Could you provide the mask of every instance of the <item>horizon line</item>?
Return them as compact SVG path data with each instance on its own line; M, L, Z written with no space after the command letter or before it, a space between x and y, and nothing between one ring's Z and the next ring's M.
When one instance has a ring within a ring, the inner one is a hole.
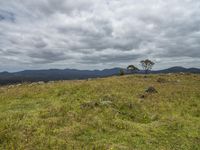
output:
M16 71L11 72L13 71L0 71L0 73L6 73L4 72L9 73L14 73L26 71L37 71L46 70L44 71L51 70L68 70L66 69L71 70L86 71L101 71L105 70L118 69L127 69L123 67L111 67L113 68L98 69L83 69L69 68L60 69L58 68L41 69L27 69ZM200 69L200 68L196 67L189 67L177 66L174 66L170 67L162 69L157 69L153 70L153 69L150 71L157 71L164 70L176 67L187 69L195 68L196 69ZM142 68L141 70L143 70Z

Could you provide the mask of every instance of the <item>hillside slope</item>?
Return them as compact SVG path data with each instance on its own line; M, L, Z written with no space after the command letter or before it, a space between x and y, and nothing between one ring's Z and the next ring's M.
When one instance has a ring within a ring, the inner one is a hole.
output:
M47 81L65 80L69 80L84 79L102 77L106 77L115 75L119 75L120 71L123 68L110 68L112 69L96 70L87 70L67 69L59 69L39 70L24 70L24 71L9 73L11 72L0 72L0 85L13 84L27 82L35 82L42 81L49 82ZM186 73L195 73L200 74L200 69L196 68L173 67L172 67L167 69L161 70L151 71L149 72L153 74L168 73L177 73L181 72ZM130 71L123 69L126 74L130 74ZM139 74L144 74L143 70L136 72Z
M145 149L152 150L158 149L169 150L177 149L194 150L200 149L199 142L200 144L200 75L191 74L184 75L175 74L171 75L150 75L146 78L142 75L130 75L119 77L113 77L89 80L60 81L54 82L25 84L13 86L4 86L0 87L0 149L120 149L118 150L135 149L141 150ZM159 92L151 94L145 93L145 89L152 85Z

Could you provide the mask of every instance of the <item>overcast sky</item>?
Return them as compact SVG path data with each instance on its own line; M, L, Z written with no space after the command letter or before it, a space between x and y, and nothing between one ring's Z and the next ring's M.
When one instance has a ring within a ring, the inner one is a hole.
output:
M196 67L200 67L200 0L0 0L0 71L15 71L27 69L69 68L86 69L100 69L116 67L125 67L129 64L133 64L139 67L139 61L146 58L151 59L156 62L154 69L162 69L173 66Z

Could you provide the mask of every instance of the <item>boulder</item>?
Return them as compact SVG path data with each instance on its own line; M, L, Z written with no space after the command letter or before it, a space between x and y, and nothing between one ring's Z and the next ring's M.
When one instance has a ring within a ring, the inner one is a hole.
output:
M156 89L153 87L151 86L144 91L147 93L158 93Z
M101 100L100 105L105 106L107 106L113 103L110 101L102 101Z

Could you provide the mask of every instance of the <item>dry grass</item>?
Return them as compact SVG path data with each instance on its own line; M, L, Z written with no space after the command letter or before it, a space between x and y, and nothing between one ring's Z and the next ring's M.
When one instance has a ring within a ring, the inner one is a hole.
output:
M144 149L153 150L157 149L170 150L175 149L196 150L200 149L200 92L200 75L189 74L187 75L171 74L173 75L149 75L146 79L141 75L134 75L99 79L76 81L66 81L42 84L24 84L17 86L5 86L0 88L0 149L81 149ZM144 92L150 86L154 86L159 93L147 94ZM165 79L165 82L157 82L159 78ZM146 96L141 98L142 93Z

